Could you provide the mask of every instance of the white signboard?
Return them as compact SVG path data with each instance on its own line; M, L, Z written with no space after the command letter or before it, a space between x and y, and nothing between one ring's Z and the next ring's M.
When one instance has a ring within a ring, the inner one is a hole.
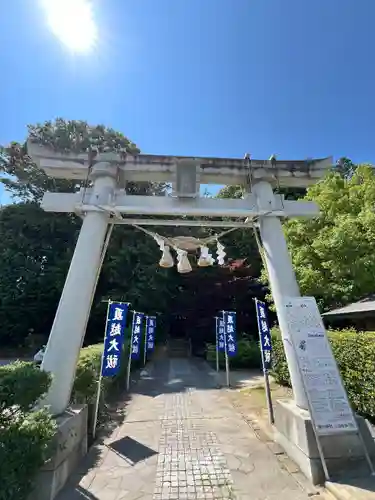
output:
M357 424L349 403L347 395L341 379L317 305L314 297L300 297L298 298L284 298L285 317L287 325L288 340L292 342L296 355L298 365L303 378L312 417L318 434L325 435L346 432L358 432Z

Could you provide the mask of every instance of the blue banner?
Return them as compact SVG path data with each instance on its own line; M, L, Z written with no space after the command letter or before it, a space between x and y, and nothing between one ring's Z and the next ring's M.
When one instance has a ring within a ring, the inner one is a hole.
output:
M217 346L217 350L220 352L225 352L225 341L224 337L225 333L224 326L224 321L222 318L218 317L217 319L216 317L216 326Z
M272 365L271 356L272 348L271 335L267 317L266 304L257 300L256 301L256 308L258 327L264 367L265 370L269 370Z
M226 345L227 355L230 356L235 356L237 353L237 349L236 326L236 312L230 311L232 312L224 311L223 313L224 325Z
M131 359L139 359L141 350L141 331L142 323L144 315L143 313L135 312L134 310L133 317L132 331L131 342Z
M153 351L155 346L155 336L156 322L156 318L154 317L147 317L146 322L146 350L149 351Z
M121 356L124 339L124 334L128 309L128 304L115 302L110 302L108 307L106 336L105 336L103 357L102 370L102 376L105 377L116 375L120 367Z

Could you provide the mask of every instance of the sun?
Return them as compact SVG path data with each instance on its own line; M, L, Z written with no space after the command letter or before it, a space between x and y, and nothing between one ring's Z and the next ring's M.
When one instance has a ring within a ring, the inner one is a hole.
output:
M97 28L94 20L91 2L88 0L42 0L42 4L45 11L48 23L55 36L66 46L71 50L75 52L86 52L93 48L97 38Z

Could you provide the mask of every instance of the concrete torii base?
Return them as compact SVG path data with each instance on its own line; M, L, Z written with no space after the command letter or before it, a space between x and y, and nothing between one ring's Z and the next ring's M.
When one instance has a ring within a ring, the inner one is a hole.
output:
M63 414L56 418L57 430L53 443L54 451L53 456L44 465L37 476L35 487L28 500L53 500L63 488L69 477L76 469L81 460L87 453L87 430L88 408L86 405L74 405L66 410Z
M289 457L294 461L309 480L315 485L324 484L325 479L314 432L309 412L298 407L293 400L277 400L274 407L275 419L274 436L275 440L284 450ZM348 473L352 474L358 471L371 475L368 466L365 462L364 452L358 435L352 434L342 434L333 436L325 436L319 439L323 448L328 470L332 477L341 476ZM375 443L370 431L368 422L362 417L356 416L359 428L368 451L373 460L375 457Z

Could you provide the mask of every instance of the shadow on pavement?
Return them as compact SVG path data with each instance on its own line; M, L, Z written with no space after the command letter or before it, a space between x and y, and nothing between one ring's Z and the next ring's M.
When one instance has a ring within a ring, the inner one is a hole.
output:
M145 460L157 454L158 452L148 447L128 436L125 437L106 445L111 449L123 458L132 465Z
M94 469L101 459L101 451L97 445L93 445L89 451L89 452L79 464L77 470L72 475L57 496L55 500L79 500L84 499L95 500L99 500L98 498L84 488L79 484L81 480L90 470Z
M80 462L77 467L76 471L72 474L63 488L56 497L56 500L79 500L77 499L100 500L84 488L79 484L82 478L99 464L103 458L105 451L104 441L111 435L117 427L121 426L125 419L127 414L127 409L131 398L131 394L122 392L119 396L117 392L117 399L115 396L108 404L104 413L105 419L102 425L97 428L97 436L95 441L92 440L92 422L88 421L88 441L89 449L87 454Z
M78 485L70 495L68 500L85 500L83 499L92 500L99 500L97 496L94 495L84 488Z
M101 422L97 427L96 434L97 436L96 443L102 443L106 438L110 436L117 427L121 426L125 419L126 418L128 406L131 400L131 394L123 392L121 394L117 393L109 402L103 412ZM88 421L89 433L89 445L93 445L92 434L92 426L93 422ZM92 410L90 414L94 414Z
M154 397L165 394L184 392L193 387L199 390L206 390L219 389L226 386L226 379L225 372L216 372L203 358L171 358L154 361L152 372L141 378L136 385L131 386L131 393ZM231 373L230 384L230 389L239 389L245 386L253 385L256 386L264 384L261 370L254 370L252 371L237 371ZM175 377L169 378L169 372L171 361L176 369ZM194 370L183 370L186 365L193 366Z
M137 384L131 387L131 393L154 397L166 394L185 392L192 387L203 390L211 390L216 388L220 388L216 375L212 374L208 364L204 360L197 358L172 358L154 361L151 372L147 376L141 377ZM171 363L173 363L174 372L172 376L170 371ZM189 369L193 366L194 370Z
M350 498L360 500L371 500L375 499L375 477L371 476L367 473L365 476L363 473L359 476L355 477L348 477L336 480L334 478L331 482L327 482L326 485L327 489L337 498Z

